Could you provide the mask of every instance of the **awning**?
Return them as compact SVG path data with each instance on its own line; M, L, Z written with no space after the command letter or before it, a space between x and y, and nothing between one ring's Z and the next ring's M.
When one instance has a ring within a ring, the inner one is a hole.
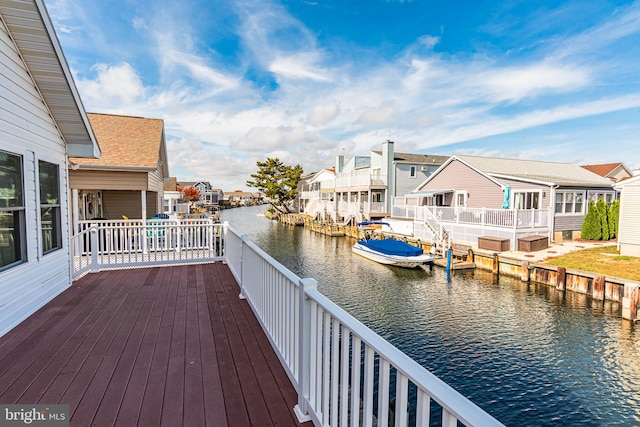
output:
M405 195L405 197L409 198L430 197L437 195L445 194L454 192L454 190L448 189L444 189L442 190L432 190L416 192L413 192Z

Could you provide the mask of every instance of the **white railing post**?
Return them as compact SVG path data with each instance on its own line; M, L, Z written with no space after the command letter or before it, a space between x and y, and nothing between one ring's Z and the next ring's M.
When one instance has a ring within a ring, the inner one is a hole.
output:
M310 394L310 380L311 374L310 370L311 364L310 340L311 332L311 316L313 315L311 307L311 301L307 296L307 290L317 290L317 280L308 278L299 280L298 292L299 302L298 355L299 359L298 366L298 403L293 409L300 423L306 422L311 420L308 409Z
M244 268L248 265L245 261L246 251L246 247L245 242L250 240L249 239L248 235L244 234L241 236L241 240L240 244L241 246L240 250L241 254L240 261L239 276L240 274L239 282L240 288L239 299L247 299L244 291L244 282L243 278L245 277Z
M91 250L91 272L94 273L99 272L100 270L98 262L98 258L99 248L98 229L97 225L92 225L90 234Z

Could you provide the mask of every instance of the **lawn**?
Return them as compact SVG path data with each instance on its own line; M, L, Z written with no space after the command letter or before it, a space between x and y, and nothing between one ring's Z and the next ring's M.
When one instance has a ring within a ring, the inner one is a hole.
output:
M640 258L624 256L621 256L616 246L604 246L576 251L556 257L546 259L543 263L545 264L580 270L587 271L599 274L640 281Z

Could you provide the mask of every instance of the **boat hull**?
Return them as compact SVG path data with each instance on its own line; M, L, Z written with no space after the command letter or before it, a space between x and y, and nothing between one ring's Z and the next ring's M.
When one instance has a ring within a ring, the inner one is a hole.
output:
M431 263L435 258L430 255L407 256L393 255L385 254L371 249L359 243L355 243L352 247L352 252L376 262L383 264L406 268L415 268L423 264Z

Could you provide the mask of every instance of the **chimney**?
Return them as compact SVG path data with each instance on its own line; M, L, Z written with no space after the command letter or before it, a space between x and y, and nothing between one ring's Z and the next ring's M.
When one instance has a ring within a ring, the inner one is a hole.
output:
M395 183L394 158L394 142L389 140L388 140L383 143L382 150L382 172L386 177L386 184L387 186L385 202L386 206L386 212L391 213L393 198L395 195Z
M336 158L336 163L335 170L336 168L336 173L340 173L343 172L344 166L344 155L338 155Z

